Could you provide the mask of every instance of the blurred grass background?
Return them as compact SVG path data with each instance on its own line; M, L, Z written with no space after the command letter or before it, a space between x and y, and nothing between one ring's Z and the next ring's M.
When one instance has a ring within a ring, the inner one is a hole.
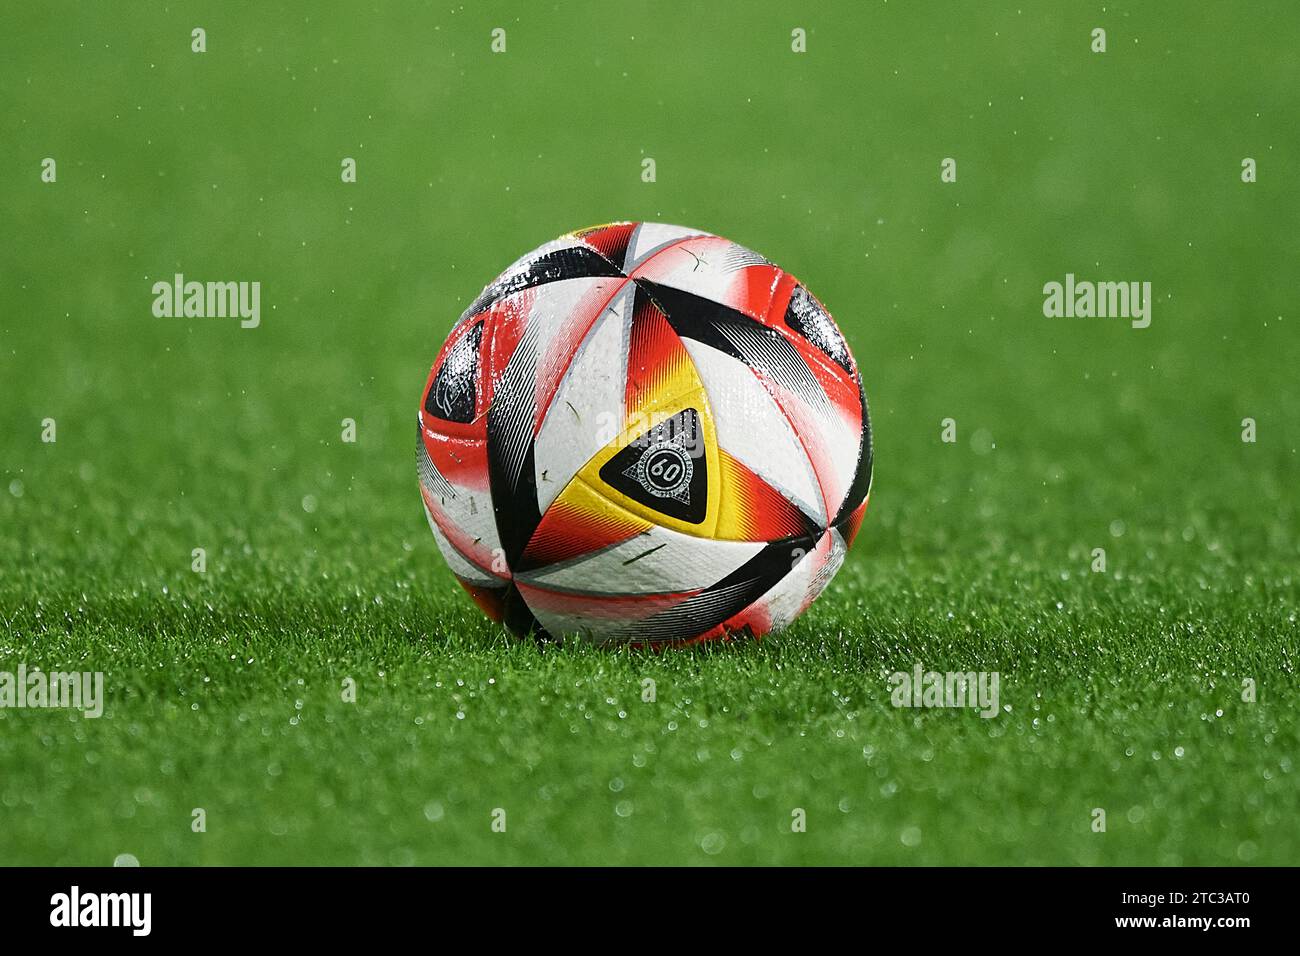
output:
M0 665L106 671L106 716L0 709L0 862L96 864L128 851L145 863L564 862L1286 863L1297 858L1297 412L1295 117L1300 63L1285 41L1300 25L1296 6L1016 2L970 5L851 3L390 4L51 4L6 11L0 50L0 202L9 231L0 273ZM789 633L761 646L655 656L513 645L481 618L441 564L419 508L410 427L432 356L464 305L515 256L571 228L618 218L698 225L756 249L801 277L835 314L861 364L876 428L877 474L865 530L835 585ZM883 673L925 667L1002 672L1003 716L893 710ZM179 271L189 279L262 281L262 327L243 331L234 319L155 319L151 285ZM1042 285L1065 277L1153 283L1153 325L1042 316ZM808 833L789 833L791 808L809 809ZM1091 808L1108 809L1109 833L1090 833ZM493 807L508 809L508 834L488 830ZM1088 572L1093 547L1107 548L1107 574ZM344 676L359 682L357 705L338 700ZM208 833L190 832L191 808L208 809ZM338 441L343 417L358 421L357 445ZM191 548L207 548L208 573L190 572ZM957 419L957 444L939 443L942 418ZM341 158L357 159L358 182L340 182ZM658 703L640 703L644 676L658 681ZM1258 183L1240 181L1242 158L1258 160ZM940 183L942 158L957 159L957 183ZM1240 701L1244 677L1259 681L1258 703ZM490 53L492 28L507 30L507 53ZM1090 52L1092 28L1107 29L1107 53ZM1242 418L1258 420L1258 442L1241 442ZM190 52L192 28L207 30L207 53ZM807 30L808 53L790 52L793 28ZM57 160L57 183L40 182L44 157ZM45 417L57 420L57 443L39 441ZM657 182L640 181L645 156L656 159Z

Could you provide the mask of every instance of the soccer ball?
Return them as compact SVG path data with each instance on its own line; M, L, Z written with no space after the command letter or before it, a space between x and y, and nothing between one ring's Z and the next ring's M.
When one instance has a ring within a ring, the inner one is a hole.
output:
M836 573L864 518L872 477L872 442L860 375L839 328L821 304L795 278L749 249L699 230L648 222L611 224L575 231L528 253L489 284L461 316L432 366L419 407L418 472L426 513L437 544L455 576L487 615L518 633L557 638L577 634L600 643L653 645L761 635L781 629L807 608Z

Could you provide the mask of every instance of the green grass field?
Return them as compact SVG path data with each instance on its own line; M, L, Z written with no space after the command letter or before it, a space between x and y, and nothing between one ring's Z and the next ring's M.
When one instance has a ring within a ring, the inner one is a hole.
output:
M1047 4L1020 0L987 4L403 4L371 10L344 3L45 4L7 11L0 42L0 202L7 228L0 298L0 668L104 671L108 703L98 720L64 710L0 709L0 863L106 865L125 853L145 864L1291 864L1300 858L1300 625L1300 381L1295 290L1300 63L1286 41L1300 26L1295 5ZM786 633L762 643L658 654L515 642L482 617L443 565L421 512L411 435L422 384L441 340L480 287L521 253L568 229L618 218L698 225L759 250L803 279L835 314L863 368L878 452L871 510L846 566L821 600ZM179 271L191 278L262 281L262 323L153 317L151 285ZM893 708L887 673L926 669L1000 672L1002 713ZM1043 286L1065 277L1153 283L1152 323L1043 317ZM357 159L357 183L340 182L341 158ZM507 29L507 52L490 52L492 28ZM1092 28L1107 29L1107 52L1090 52ZM192 28L207 30L207 53L191 53ZM342 419L356 419L358 442L339 441ZM957 159L957 182L939 181L943 158ZM791 52L793 28L807 29L807 53ZM642 158L656 159L657 182L641 182ZM1241 181L1244 157L1258 161L1258 182ZM957 442L940 441L942 419L956 419ZM806 810L807 832L790 832L793 809Z

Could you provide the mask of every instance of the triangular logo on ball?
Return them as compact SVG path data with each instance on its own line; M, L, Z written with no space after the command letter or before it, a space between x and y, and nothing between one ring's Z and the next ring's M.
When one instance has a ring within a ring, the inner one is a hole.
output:
M599 469L600 479L630 499L675 519L699 525L705 520L708 508L708 476L704 434L696 408L686 408L647 430L616 454Z

